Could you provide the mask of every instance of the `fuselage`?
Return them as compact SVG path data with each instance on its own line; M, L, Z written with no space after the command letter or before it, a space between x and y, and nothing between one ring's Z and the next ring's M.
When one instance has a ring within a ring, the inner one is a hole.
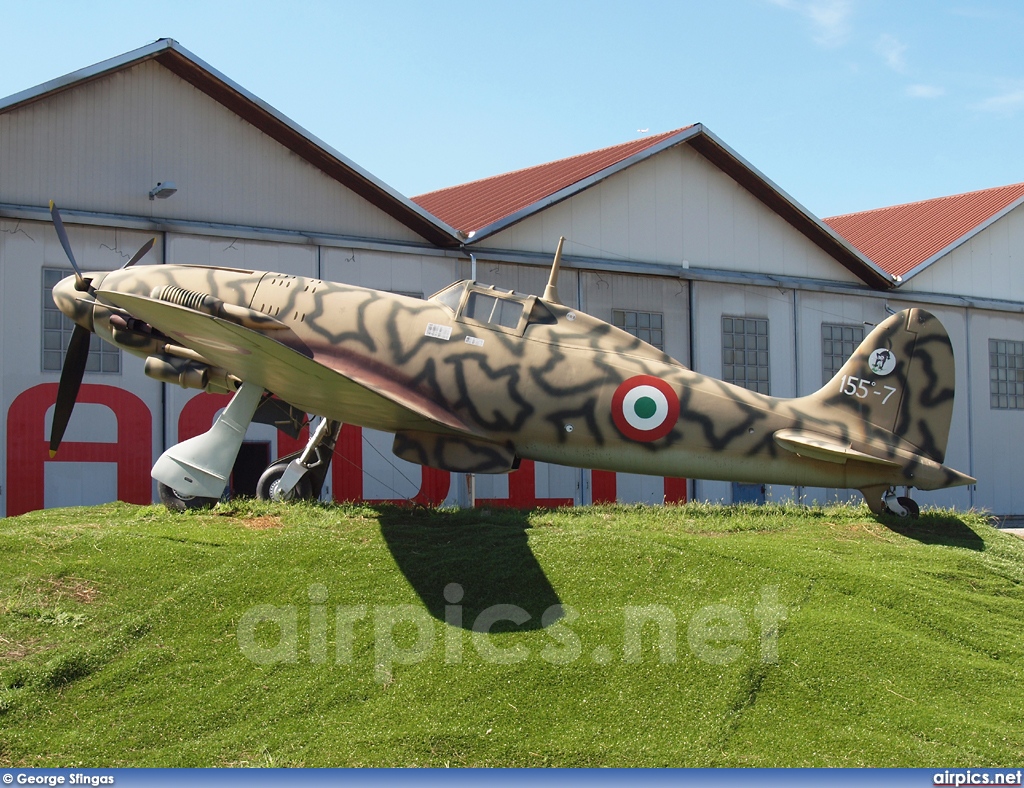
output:
M473 440L509 447L518 457L581 467L646 474L765 483L850 488L903 484L929 489L950 484L948 470L904 441L823 404L830 399L845 405L839 379L816 397L785 399L769 397L697 373L637 338L594 317L562 305L469 282L457 283L426 300L299 276L196 266L140 266L104 274L91 274L95 289L149 296L168 284L273 318L288 329L265 333L318 363L383 394L408 391L454 415ZM204 357L214 356L226 373L258 383L305 412L369 428L396 431L401 425L357 404L343 391L268 367L265 373L227 351L199 337L176 334L174 325L154 325L158 332ZM153 343L120 330L109 321L119 311L97 303L65 280L54 292L62 311L106 340L140 356L153 355ZM827 461L782 448L774 436L784 429L839 434L855 449L889 457L889 463Z

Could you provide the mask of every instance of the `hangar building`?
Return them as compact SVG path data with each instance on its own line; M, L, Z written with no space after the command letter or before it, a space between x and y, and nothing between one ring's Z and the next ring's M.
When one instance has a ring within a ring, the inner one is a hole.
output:
M949 330L957 360L957 393L947 463L978 478L976 487L915 494L920 503L1024 515L1024 498L1011 457L1024 434L1024 184L823 220L816 218L701 124L413 198L404 197L171 40L164 40L0 100L0 274L2 285L0 401L5 435L0 445L0 514L11 515L42 507L155 498L149 468L166 446L207 429L226 397L172 387L144 376L140 360L95 342L78 405L57 458L47 456L49 422L70 327L52 305L49 290L70 268L48 218L49 199L59 204L79 261L86 270L119 268L150 236L158 237L147 264L191 262L307 275L426 297L476 269L479 281L540 294L559 235L568 237L559 290L565 303L624 327L698 371L782 397L810 394L832 376L869 327L892 311L917 304L935 313ZM733 484L615 474L526 462L515 474L478 478L477 501L524 506L612 501L753 500L824 501L847 497L850 491ZM390 436L345 426L325 494L333 498L458 503L467 500L462 478L402 462L390 454ZM244 493L270 460L297 448L295 441L265 425L252 425L234 470L233 489Z

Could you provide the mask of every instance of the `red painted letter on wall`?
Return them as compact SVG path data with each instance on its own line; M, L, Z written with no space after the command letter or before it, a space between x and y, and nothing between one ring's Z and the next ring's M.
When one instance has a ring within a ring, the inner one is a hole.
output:
M335 450L331 469L334 501L363 501L362 439L362 429L345 423L342 428ZM232 395L216 395L202 392L188 401L181 411L178 424L178 437L180 441L202 433L209 429L217 412L228 404ZM449 492L451 481L451 473L423 466L420 490L410 501L427 506L436 506L443 503ZM307 425L302 431L298 439L293 439L283 432L278 431L278 457L304 449L310 432ZM405 499L393 499L393 503L405 503Z
M201 434L210 429L218 412L227 406L232 398L232 394L215 394L204 392L191 398L180 411L178 422L178 442L183 441ZM277 435L278 445L278 458L303 449L308 441L308 425L301 429L298 439L294 439L284 432L279 430Z
M363 472L362 429L352 425L344 424L336 446L331 470L332 474L333 496L336 501L342 502L363 501ZM440 506L449 494L452 473L422 465L421 485L417 493L412 499L385 499L370 501L375 503L388 502L400 504L410 502L426 506Z
M597 504L617 503L617 477L614 472L594 470L591 475L592 503ZM686 478L664 477L663 499L666 504L686 503L687 499L687 482Z
M666 504L679 504L687 502L687 481L685 478L671 477L665 477L664 482L664 499Z
M7 414L7 488L9 492L7 514L13 516L44 507L45 462L91 462L116 463L118 500L145 505L152 502L152 485L149 474L152 462L152 416L145 402L130 392L108 385L83 384L77 397L78 402L104 405L114 412L118 426L117 442L62 442L56 458L50 459L48 438L45 434L45 419L47 411L55 403L58 385L54 383L37 385L23 392L14 400Z
M591 486L592 500L593 504L613 504L617 502L617 478L615 472L599 470L593 470L591 473Z
M178 443L201 434L210 429L213 423L216 413L227 406L233 396L229 394L212 394L208 392L203 392L189 399L179 413L178 424Z
M544 498L536 496L536 472L534 460L522 460L519 469L510 473L508 477L509 483L509 495L507 499L477 499L477 506L487 506L529 509L541 507L554 508L574 505L574 498L549 497Z

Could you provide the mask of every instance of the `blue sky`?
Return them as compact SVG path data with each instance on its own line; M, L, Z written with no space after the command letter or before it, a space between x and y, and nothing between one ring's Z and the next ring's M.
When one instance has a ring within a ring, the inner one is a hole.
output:
M18 2L2 0L4 22L0 52L0 97L169 36L406 196L619 143L700 121L768 177L819 217L1024 181L1024 3L1014 0L935 0L931 2L887 2L883 0L734 0L691 2L448 1L230 2Z

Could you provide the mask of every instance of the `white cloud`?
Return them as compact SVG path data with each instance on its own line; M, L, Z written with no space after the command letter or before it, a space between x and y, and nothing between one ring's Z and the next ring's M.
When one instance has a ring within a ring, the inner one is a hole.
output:
M1012 113L1020 109L1024 108L1024 88L1011 90L984 100L977 105L977 108L986 111L1002 113Z
M811 23L813 40L821 46L830 48L842 45L848 38L850 31L850 23L853 7L852 0L769 0L775 5L798 13Z
M945 95L945 89L939 86L923 84L913 84L906 87L906 95L913 98L921 98L928 99L937 98Z
M849 34L850 20L853 5L847 0L817 0L806 3L806 13L810 17L815 30L814 40L824 46L837 46L843 43Z
M899 73L905 73L907 69L905 54L908 46L891 34L883 34L879 38L875 46L875 51L881 56L888 67Z

